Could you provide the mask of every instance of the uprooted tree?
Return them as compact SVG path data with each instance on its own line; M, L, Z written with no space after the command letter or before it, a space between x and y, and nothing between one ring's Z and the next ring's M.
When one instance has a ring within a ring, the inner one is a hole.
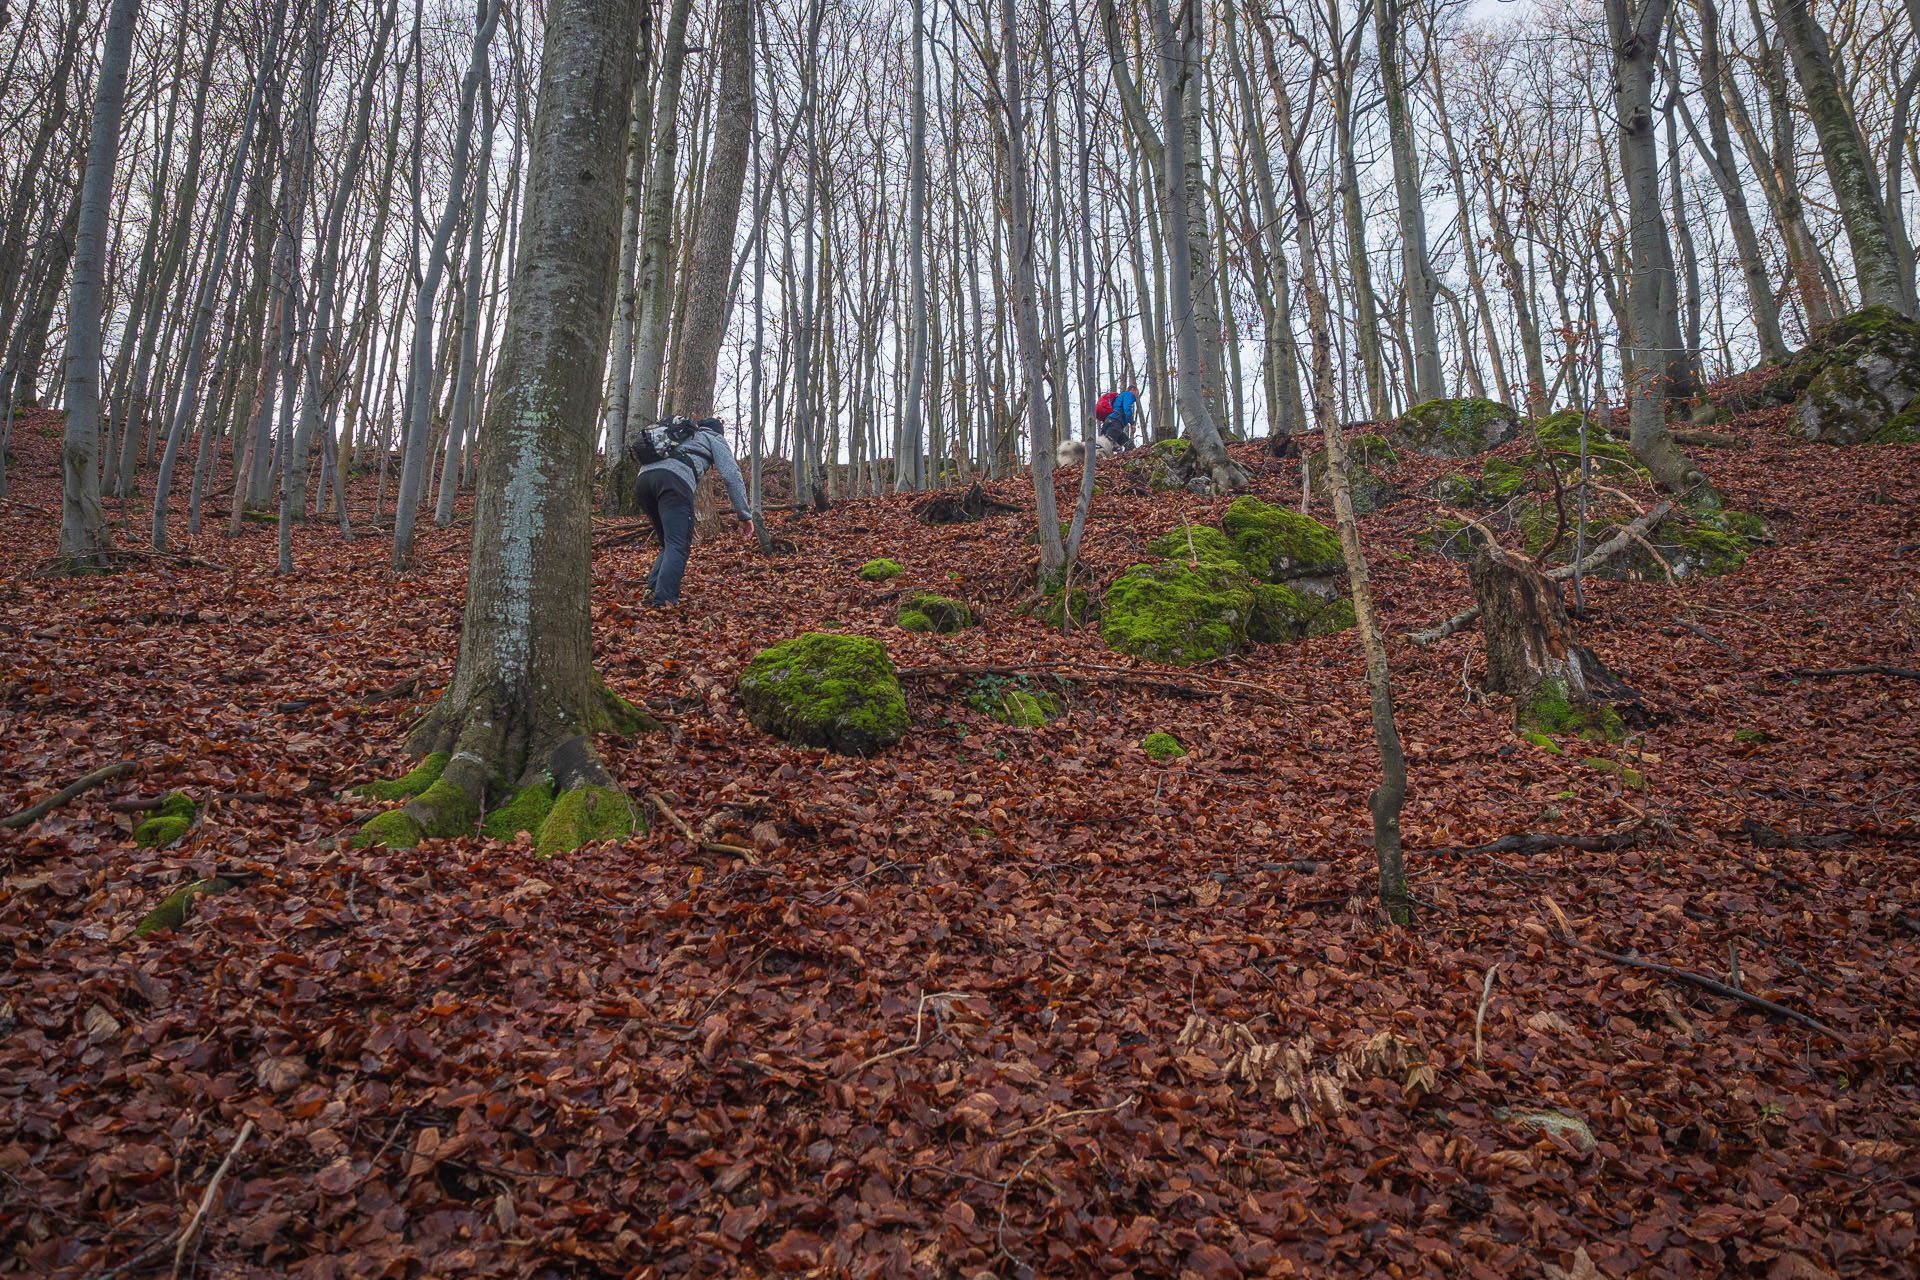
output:
M465 613L455 670L441 700L410 733L406 746L423 764L403 779L366 788L369 794L406 802L366 823L359 841L411 846L422 837L467 834L493 801L487 832L506 837L527 829L548 853L633 830L633 810L598 758L590 735L603 729L637 731L647 719L608 691L593 668L590 632L590 502L595 460L595 425L617 281L604 269L618 249L623 154L640 0L553 0L548 15L526 203L498 370L484 431Z

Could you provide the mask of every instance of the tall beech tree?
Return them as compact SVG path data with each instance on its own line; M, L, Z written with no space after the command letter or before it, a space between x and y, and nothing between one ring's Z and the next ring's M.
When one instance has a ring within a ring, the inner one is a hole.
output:
M632 831L633 811L604 768L589 736L602 729L638 730L646 718L608 691L592 666L590 526L598 409L617 281L607 268L618 256L625 148L641 0L554 0L549 4L523 216L500 355L485 419L464 618L455 670L441 699L408 736L408 746L438 777L401 807L370 820L359 839L398 845L472 830L484 804L511 791L543 850Z

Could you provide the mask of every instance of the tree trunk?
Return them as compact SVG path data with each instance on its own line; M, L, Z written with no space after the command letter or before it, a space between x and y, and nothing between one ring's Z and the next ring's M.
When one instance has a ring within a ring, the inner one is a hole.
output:
M1710 500L1715 496L1706 478L1677 448L1666 425L1666 406L1674 385L1674 363L1686 359L1679 337L1677 298L1661 203L1651 90L1661 31L1672 0L1644 0L1636 12L1627 0L1605 0L1614 55L1614 89L1623 180L1628 196L1632 264L1627 303L1633 374L1629 387L1631 449L1661 485L1679 496Z
M1399 217L1404 283L1413 356L1411 378L1414 400L1421 402L1446 396L1446 385L1441 360L1434 302L1439 286L1427 252L1424 204L1400 58L1404 27L1401 0L1374 0L1378 48Z
M1809 12L1807 0L1775 0L1774 10L1781 37L1786 44L1816 130L1825 165L1852 254L1863 306L1886 305L1905 316L1915 316L1915 302L1889 227L1873 162L1835 69L1826 36Z
M686 52L685 33L691 0L672 0L662 53L661 72L654 115L656 131L642 222L632 381L628 402L628 426L644 426L659 414L662 371L668 325L668 306L672 290L671 241L679 136L679 108Z
M65 426L62 449L63 501L58 561L63 572L76 573L105 571L111 543L100 501L100 393L103 293L107 251L106 236L139 0L114 0L106 23L91 126L69 293L65 397Z
M676 411L696 419L712 414L720 347L726 331L732 299L728 287L751 136L754 0L721 0L718 35L720 80L712 146L705 166L706 186L700 204L684 318L675 354L674 393Z
M1406 791L1405 760L1394 715L1391 673L1371 593L1369 568L1358 533L1348 476L1345 437L1335 409L1335 384L1331 346L1332 322L1319 270L1319 247L1285 81L1276 79L1273 86L1287 152L1288 175L1293 198L1297 242L1311 333L1315 416L1328 449L1328 480L1367 673L1371 721L1381 761L1381 784L1368 797L1378 872L1378 893L1383 908L1397 924L1411 919L1399 819Z
M536 834L536 845L549 852L631 832L635 820L586 736L610 725L634 728L641 716L608 693L592 667L590 527L596 417L617 281L605 267L617 258L622 202L622 164L641 0L553 0L549 5L520 243L481 461L464 619L456 666L443 697L408 737L409 750L423 756L447 753L439 781L401 808L370 821L358 839L409 846L423 837L469 833L484 803L509 787L561 793Z
M1186 163L1185 77L1194 73L1193 57L1198 40L1192 29L1198 0L1182 0L1184 28L1177 37L1166 0L1154 0L1153 14L1165 123L1165 172L1162 220L1170 272L1170 293L1179 362L1176 393L1190 448L1186 468L1194 479L1204 479L1212 492L1220 495L1247 484L1247 472L1231 459L1203 394L1200 373L1202 366L1189 253L1188 174Z

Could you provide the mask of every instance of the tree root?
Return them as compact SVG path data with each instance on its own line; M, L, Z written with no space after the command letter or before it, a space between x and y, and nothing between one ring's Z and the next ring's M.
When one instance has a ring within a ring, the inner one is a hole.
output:
M116 763L90 773L51 796L25 809L0 819L0 829L20 828L29 825L47 813L85 791L133 771L137 766L137 762L129 760Z
M657 720L596 681L584 713L557 721L548 733L574 729L568 736L541 741L540 730L523 725L526 717L509 713L484 697L469 697L464 706L454 707L444 697L409 734L409 749L422 757L420 765L399 779L362 783L355 791L372 799L405 802L366 821L352 839L353 846L413 847L426 839L475 835L511 843L523 830L532 834L535 851L544 856L568 852L587 843L620 838L645 830L643 820L603 766L589 735L603 730L625 736L661 727ZM488 813L489 800L506 797Z

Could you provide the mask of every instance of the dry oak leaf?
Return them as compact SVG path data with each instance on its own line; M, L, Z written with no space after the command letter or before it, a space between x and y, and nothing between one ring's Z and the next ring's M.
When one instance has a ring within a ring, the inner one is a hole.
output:
M949 1123L959 1123L971 1128L990 1130L992 1117L1000 1110L998 1100L988 1091L978 1091L956 1104L949 1111L946 1118Z
M1602 1274L1593 1262L1584 1247L1582 1246L1576 1249L1571 1267L1564 1268L1552 1263L1543 1263L1543 1271L1548 1280L1603 1280Z
M262 1087L275 1094L285 1094L302 1082L307 1074L308 1068L304 1059L294 1056L278 1056L264 1059L255 1066L255 1075Z
M1712 1205L1697 1213L1681 1224L1681 1230L1694 1239L1705 1242L1717 1242L1735 1234L1741 1230L1746 1218L1745 1212L1733 1206L1725 1205Z
M82 1030L89 1044L98 1045L118 1035L122 1029L122 1024L102 1006L96 1004L88 1007L82 1019Z

